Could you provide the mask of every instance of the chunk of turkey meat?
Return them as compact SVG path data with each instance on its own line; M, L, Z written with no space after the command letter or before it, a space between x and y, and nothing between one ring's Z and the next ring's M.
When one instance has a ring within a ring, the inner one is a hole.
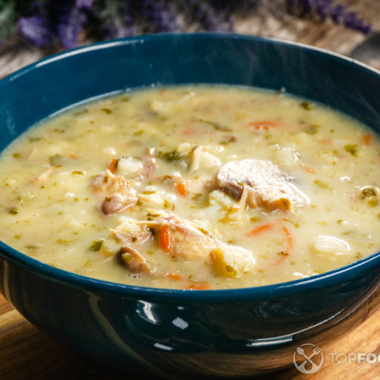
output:
M98 174L92 179L92 185L95 191L100 192L105 192L106 194L105 198L100 207L101 211L106 215L117 213L122 211L136 204L138 200L136 192L128 181L122 176L112 174L110 170L106 170L104 173Z
M230 196L236 199L240 199L243 193L244 186L248 191L247 202L252 208L262 207L270 211L279 210L287 210L305 206L309 201L306 195L301 192L292 182L295 179L279 169L280 168L269 161L254 159L246 159L239 161L231 161L222 166L218 171L215 178L215 188L223 191Z

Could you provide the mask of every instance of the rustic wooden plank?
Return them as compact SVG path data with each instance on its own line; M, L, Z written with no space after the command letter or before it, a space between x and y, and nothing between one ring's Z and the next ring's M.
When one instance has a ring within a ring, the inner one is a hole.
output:
M7 312L12 310L13 308L0 293L0 316Z

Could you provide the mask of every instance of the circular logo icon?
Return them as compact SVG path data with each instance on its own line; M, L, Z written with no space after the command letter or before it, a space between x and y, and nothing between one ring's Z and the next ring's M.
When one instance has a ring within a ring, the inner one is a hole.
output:
M293 355L293 360L294 364L298 371L304 374L312 374L318 371L321 367L323 363L323 354L320 347L310 343L306 343L297 348ZM300 356L302 360L298 365L297 360Z

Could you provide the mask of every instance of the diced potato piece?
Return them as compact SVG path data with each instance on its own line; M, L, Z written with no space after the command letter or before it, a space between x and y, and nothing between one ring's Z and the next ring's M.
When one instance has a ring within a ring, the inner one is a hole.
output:
M324 257L330 261L336 261L338 256L342 256L350 254L350 247L348 243L340 239L334 237L328 236L319 236L313 240L312 244L312 248L313 252L320 256Z
M187 143L183 143L178 146L177 151L178 153L183 155L188 154L191 152L196 145L194 144Z
M209 195L209 200L211 205L219 205L224 209L228 211L229 210L233 207L236 202L231 197L227 195L223 192L219 190L213 190Z
M276 151L276 161L283 165L287 165L288 166L294 164L298 159L299 161L300 156L299 152L295 149L287 147L283 147L285 148L281 148Z
M246 273L253 270L255 260L250 252L242 248L237 246L226 245L218 245L216 249L211 253L211 255L216 273L223 277L236 278L240 277L244 273Z
M131 174L136 172L142 169L143 168L143 164L141 160L136 159L129 157L121 157L118 162L117 167L118 172L122 173L123 174Z

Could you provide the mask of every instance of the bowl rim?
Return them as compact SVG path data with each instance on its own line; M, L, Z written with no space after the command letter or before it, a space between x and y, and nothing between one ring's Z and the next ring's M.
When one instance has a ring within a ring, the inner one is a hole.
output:
M94 291L125 295L135 295L149 297L157 297L169 299L195 299L199 302L217 302L233 299L263 299L269 297L279 297L312 290L316 290L338 284L360 276L380 266L380 250L367 257L350 264L331 271L306 278L275 284L252 287L208 290L170 289L146 287L117 283L84 276L53 267L26 255L0 241L0 256L45 279L79 289L86 289ZM173 38L204 39L234 39L260 42L283 46L289 46L295 49L311 51L321 55L328 55L333 60L345 61L347 65L353 66L366 74L374 74L378 77L380 73L376 70L354 59L316 47L276 38L244 35L229 33L163 33L121 38L87 45L52 55L29 65L12 73L0 80L0 87L38 68L74 55L84 54L90 51L105 49L131 44L142 43Z

